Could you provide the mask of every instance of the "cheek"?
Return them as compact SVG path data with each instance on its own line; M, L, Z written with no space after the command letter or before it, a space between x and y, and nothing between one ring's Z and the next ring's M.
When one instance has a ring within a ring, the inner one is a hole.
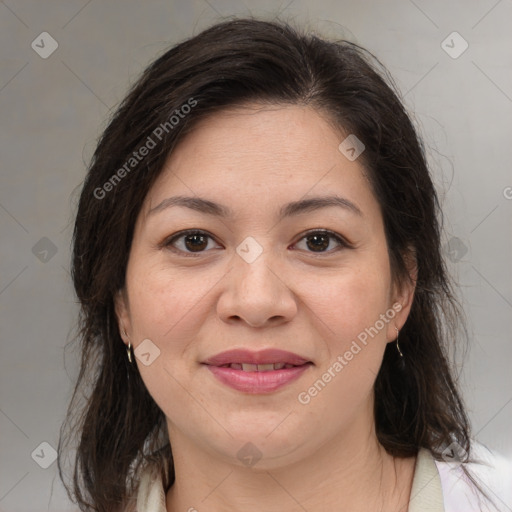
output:
M317 325L323 325L322 339L325 344L325 350L317 372L311 382L306 382L298 397L300 417L321 418L323 427L329 431L326 435L334 435L339 428L352 423L355 417L369 406L373 391L373 386L381 364L386 343L386 323L379 318L388 311L388 285L381 268L381 272L351 273L331 281L330 285L317 283L317 288L310 287L309 297L312 303L316 304L315 313L321 320Z
M194 342L203 323L208 301L207 292L219 281L212 276L206 276L202 279L190 276L185 279L176 272L170 272L162 267L144 268L135 266L127 271L127 282L130 295L130 310L135 351L141 340L148 339L158 347L159 355L151 364L146 366L142 359L136 358L139 371L147 389L161 410L184 430L188 430L191 424L199 424L210 430L209 435L218 437L218 432L207 422L204 415L209 406L200 392L194 391L192 401L190 391L196 389L194 382L196 358L190 354L194 349Z
M135 266L127 272L127 278L130 296L130 311L135 340L149 338L159 345L161 349L176 351L180 350L180 340L188 338L194 333L195 327L200 325L200 310L207 301L207 292L213 288L219 277L209 274L182 273L157 266L144 268Z
M302 279L299 293L314 313L312 318L317 320L317 325L322 335L330 341L330 351L339 351L345 347L362 332L374 325L381 315L385 313L389 307L390 275L387 266L375 261L371 264L343 269L322 278L315 276L309 280ZM382 336L385 336L385 329L382 329Z

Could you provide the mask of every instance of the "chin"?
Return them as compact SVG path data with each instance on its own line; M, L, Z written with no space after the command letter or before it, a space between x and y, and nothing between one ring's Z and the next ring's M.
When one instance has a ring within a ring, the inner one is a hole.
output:
M241 425L228 427L227 429L233 437L227 437L215 448L231 463L256 469L267 470L278 468L294 463L307 456L308 450L314 453L315 447L310 445L311 439L316 439L310 435L306 435L306 430L303 425L300 429L290 429L292 425L284 426L287 420L283 421L285 416L281 415L278 421L270 421L262 422L261 418L253 424L248 424L243 427Z

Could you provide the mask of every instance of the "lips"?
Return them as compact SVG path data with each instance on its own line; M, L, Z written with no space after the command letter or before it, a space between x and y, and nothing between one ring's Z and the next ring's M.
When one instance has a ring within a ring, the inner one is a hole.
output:
M273 392L299 378L314 363L296 354L276 349L269 349L256 352L236 349L221 353L208 359L203 363L210 371L218 381L238 391L253 394L264 394Z
M216 355L204 361L204 364L221 367L228 366L245 371L268 371L280 369L285 367L300 366L309 362L308 360L296 354L290 352L277 349L269 349L253 352L248 350L234 349ZM274 365L273 369L268 365Z

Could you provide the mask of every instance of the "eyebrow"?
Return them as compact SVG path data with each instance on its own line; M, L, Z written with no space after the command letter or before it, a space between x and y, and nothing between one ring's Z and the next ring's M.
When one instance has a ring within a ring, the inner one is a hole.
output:
M359 207L349 200L339 196L331 195L327 196L314 197L288 203L281 208L278 216L280 220L291 216L319 210L319 209L333 206L340 207L363 218L363 214ZM203 198L198 197L180 196L174 196L163 200L156 206L149 211L148 215L153 215L171 207L178 206L185 207L201 213L224 218L234 217L232 210L225 206Z

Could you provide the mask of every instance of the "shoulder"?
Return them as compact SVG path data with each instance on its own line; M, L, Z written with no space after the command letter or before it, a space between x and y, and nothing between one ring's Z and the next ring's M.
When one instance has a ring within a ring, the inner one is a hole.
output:
M467 463L449 462L448 457L443 461L435 461L441 481L445 512L459 512L508 511L512 510L512 460L490 450L480 443L473 442L471 458L476 461ZM464 467L496 506L494 507L481 495L464 470Z

